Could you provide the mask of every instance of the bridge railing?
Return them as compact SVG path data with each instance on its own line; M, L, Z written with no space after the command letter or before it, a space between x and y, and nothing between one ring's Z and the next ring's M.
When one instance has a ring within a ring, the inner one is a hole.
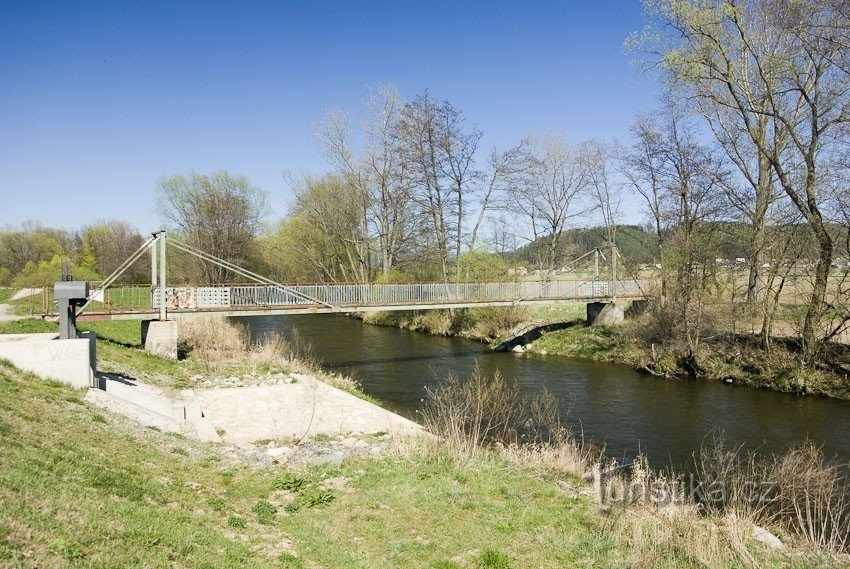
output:
M372 284L291 285L284 288L272 285L229 285L170 287L166 289L166 300L169 310L203 310L237 308L324 305L352 308L363 306L449 304L453 303L514 301L556 299L603 299L611 297L611 291L616 291L616 296L624 298L644 296L639 280L604 281L582 280L553 280L549 281L532 281L477 283ZM151 291L151 308L158 309L159 296L155 287Z

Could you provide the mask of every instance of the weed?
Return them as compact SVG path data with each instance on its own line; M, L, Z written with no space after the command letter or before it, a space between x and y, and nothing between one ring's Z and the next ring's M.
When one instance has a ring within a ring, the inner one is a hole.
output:
M506 554L494 549L486 549L481 555L478 561L479 567L489 569L511 569L510 559Z
M224 499L217 497L212 497L207 500L207 504L213 511L218 512L222 512L226 510L227 505Z
M305 479L291 473L285 473L285 474L275 479L273 485L275 489L293 492L299 492L306 486L307 482Z
M333 492L329 490L320 490L313 493L302 496L304 505L309 508L324 506L333 502L336 498Z
M269 502L264 500L260 500L252 507L252 511L257 514L259 523L267 525L272 523L277 512L277 508Z

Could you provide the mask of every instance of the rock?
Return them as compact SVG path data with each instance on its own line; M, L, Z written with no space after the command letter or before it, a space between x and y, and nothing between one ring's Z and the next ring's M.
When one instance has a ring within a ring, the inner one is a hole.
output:
M752 538L760 542L773 549L781 550L786 547L780 539L769 531L759 526L754 525L752 531Z
M557 480L556 485L560 491L566 492L573 493L576 489L575 485L567 481L561 480Z
M288 456L292 453L292 448L285 446L281 447L269 448L266 452L267 455L275 459Z
M342 453L338 452L332 454L319 456L312 459L312 463L316 465L326 464L330 464L337 465L343 462L344 456Z
M381 454L383 451L383 447L379 446L375 446L369 449L370 454L377 455Z
M512 352L517 353L523 353L526 351L525 350L524 346L520 345L517 345L513 347Z
M539 352L541 356L542 355L548 355L548 351L544 349Z
M723 381L727 384L732 384L734 380L731 378L727 378Z

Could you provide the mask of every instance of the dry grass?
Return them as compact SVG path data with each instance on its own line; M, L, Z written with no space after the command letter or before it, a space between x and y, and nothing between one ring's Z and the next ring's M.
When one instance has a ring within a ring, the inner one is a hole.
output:
M545 390L535 397L522 396L516 383L510 382L497 373L491 376L485 375L477 368L464 380L451 375L435 389L426 388L427 395L420 413L427 430L442 439L445 448L457 461L468 462L485 446L493 444L508 446L524 443L531 444L557 444L567 439L567 432L560 424L557 401L550 393Z
M577 440L560 424L554 399L546 393L536 398L521 397L517 387L496 376L486 376L477 370L466 380L450 377L439 387L429 392L422 411L426 428L439 438L429 442L428 452L445 454L462 467L490 457L501 459L543 478L567 476L593 481L592 493L608 516L609 531L624 536L630 545L630 565L645 566L758 567L762 557L757 553L764 546L753 539L754 526L767 527L800 550L807 550L824 563L836 563L850 552L850 483L847 468L829 462L818 448L809 443L796 447L781 455L768 457L726 445L721 436L707 441L695 455L692 473L653 469L642 455L626 466L605 458L603 451ZM406 447L402 454L413 455L416 451Z
M231 371L236 367L252 373L298 373L316 376L337 388L356 393L360 386L354 379L338 374L319 371L319 363L313 355L312 347L296 336L289 343L277 334L266 334L261 341L253 341L246 327L225 318L201 318L180 321L179 337L180 342L178 351L185 357L199 363L207 373Z
M715 437L705 443L694 456L694 470L687 475L651 469L642 456L626 468L618 468L615 464L597 465L594 477L595 493L607 508L634 509L661 519L691 520L697 527L708 521L726 528L728 545L743 555L735 561L750 566L743 543L752 537L752 526L769 528L797 547L823 555L831 562L845 558L850 551L850 480L848 468L828 460L814 443L804 443L791 448L784 454L766 457L739 447L728 447L722 437Z

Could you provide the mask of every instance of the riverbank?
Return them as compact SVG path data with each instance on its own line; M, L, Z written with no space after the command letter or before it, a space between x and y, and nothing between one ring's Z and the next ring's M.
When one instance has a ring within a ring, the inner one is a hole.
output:
M541 337L522 347L526 353L541 355L556 355L574 359L625 365L642 372L674 380L695 379L741 385L799 395L817 395L850 401L850 348L842 344L831 345L829 357L822 365L808 368L801 365L792 342L782 338L775 339L770 351L763 350L755 336L748 334L715 334L704 337L699 350L689 358L682 357L678 346L647 341L641 329L642 321L628 321L621 327L587 327L584 323L584 305L551 306L542 310L519 307L456 310L454 314L447 311L373 313L359 315L365 323L390 326L442 336L457 336L493 344L513 327L528 322L562 321L572 323L569 327L544 333Z
M582 481L557 470L520 464L491 452L480 452L473 460L461 462L441 450L399 446L385 456L363 456L299 465L258 462L251 453L232 454L226 448L139 426L122 417L88 405L78 391L25 374L0 363L0 560L1 564L153 566L179 565L280 567L533 567L646 565L661 566L807 566L830 559L811 552L803 556L769 548L732 520L698 522L671 512L659 522L647 512L624 510L617 515L599 516L593 501L581 491Z
M776 539L753 528L751 519L726 512L703 515L686 504L674 507L641 502L600 506L589 477L593 458L568 438L555 446L482 446L462 455L450 444L399 442L382 435L336 440L321 436L287 441L260 440L238 445L204 443L141 425L89 403L80 392L33 377L0 362L0 560L13 564L56 565L215 565L361 567L406 566L439 567L682 566L815 566L843 561L775 529L792 548L777 548ZM137 331L126 324L95 324L104 338L98 346L105 363L143 372L162 386L198 383L202 374L226 381L249 381L265 364L260 357L217 365L211 355L171 363L132 347ZM26 320L14 326L50 326ZM646 479L641 470L626 483ZM285 360L279 369L296 364Z

